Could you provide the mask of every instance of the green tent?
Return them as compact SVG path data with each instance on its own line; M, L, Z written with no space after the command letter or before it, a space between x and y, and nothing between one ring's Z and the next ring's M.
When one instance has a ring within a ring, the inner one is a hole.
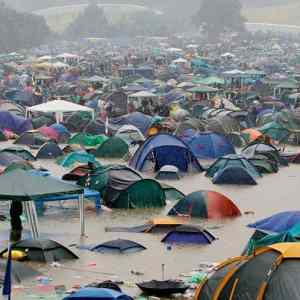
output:
M32 170L34 169L32 165L26 162L14 162L12 163L8 166L6 168L4 172L6 173L9 172L13 171L17 169L28 170Z
M83 194L83 188L79 186L61 181L50 177L46 177L34 175L29 172L19 169L17 169L10 172L4 174L0 176L0 200L34 201L44 197L63 194Z
M129 150L129 146L126 141L119 137L115 136L110 138L101 144L96 150L95 155L96 157L107 158L122 158L127 154Z
M222 78L214 76L209 76L211 77L202 78L204 79L200 79L194 78L196 79L192 82L194 83L206 85L223 85L225 84L225 80Z
M124 190L120 192L118 196L113 201L111 207L118 208L128 209L141 208L155 208L162 207L166 205L166 197L164 191L161 186L157 181L150 179L141 179L128 187Z
M282 125L274 121L271 122L266 124L260 128L258 130L265 135L269 136L272 139L281 142L283 142L287 140L290 134L290 131L282 126Z
M72 152L64 156L58 158L57 161L58 164L64 167L69 167L76 163L76 162L81 163L93 163L97 165L98 166L100 166L99 162L97 162L95 156L86 152L82 151L78 151L76 152Z
M300 236L300 223L298 223L295 225L289 230L285 232L274 234L263 232L263 234L258 234L255 232L250 239L248 243L245 251L247 255L252 255L256 249L272 245L273 244L287 242L299 242Z
M31 161L35 161L36 159L33 154L29 151L21 147L8 147L10 148L5 148L0 151L0 153L11 153L18 156L23 159L26 160Z
M82 145L86 147L95 147L100 145L108 139L109 138L104 135L93 135L85 133L78 133L69 139L68 144L75 144Z

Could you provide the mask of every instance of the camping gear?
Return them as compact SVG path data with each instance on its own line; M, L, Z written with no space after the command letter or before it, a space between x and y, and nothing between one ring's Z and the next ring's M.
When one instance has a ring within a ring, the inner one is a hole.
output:
M193 136L189 139L185 139L185 141L189 146L195 156L199 159L207 159L218 158L230 154L234 154L235 152L234 148L229 139L223 135L214 133L207 132L205 133L198 133Z
M269 217L248 225L248 227L261 230L272 232L281 233L289 230L295 225L300 222L300 211L294 210L296 211L291 211L281 212L273 215Z
M24 132L20 137L15 140L14 144L17 144L31 146L40 146L49 141L49 139L41 134L39 131L26 131L28 132Z
M133 157L130 162L130 166L142 172L146 167L146 162L150 162L150 160L153 160L154 166L154 170L156 171L160 170L163 166L167 165L171 165L176 166L179 170L183 172L187 172L191 167L200 173L203 169L192 152L186 144L177 137L166 134L158 134L147 139L139 148L135 153Z
M40 239L31 240L27 239L28 240L22 240L18 242L11 245L11 249L15 251L15 250L20 251L26 253L26 260L32 261L48 263L66 260L78 259L79 257L71 251L65 247L58 243L52 240ZM3 256L8 250L3 250L0 254L3 258Z
M257 178L261 176L255 167L249 162L247 158L241 155L237 155L233 154L234 155L227 155L223 157L220 158L216 161L208 168L206 172L206 176L210 177L214 177L216 173L228 167L241 167L247 169L249 172L253 177L253 178Z
M174 166L168 165L166 165L162 167L156 175L155 178L159 180L179 180L180 178L180 176L178 168Z
M105 253L115 253L124 254L133 253L141 251L146 250L146 247L138 243L128 240L121 239L117 239L115 240L109 241L92 247L90 250L94 252Z
M254 255L238 257L227 260L216 267L215 273L202 284L198 288L195 295L195 299L200 300L222 299L226 300L231 298L236 300L253 299L269 300L276 299L297 299L300 291L300 285L298 273L300 261L300 248L299 243L279 243L257 250Z
M98 166L100 165L96 160L95 156L84 151L75 151L77 152L72 152L63 156L58 158L57 161L58 164L64 167L70 167L74 165L76 163L92 163Z
M242 167L227 167L215 173L214 177L212 178L212 182L215 184L227 184L246 185L256 185L257 183L255 179L252 175L246 168Z
M161 242L169 244L179 244L183 245L188 244L201 244L199 245L211 244L216 238L209 232L201 227L192 225L182 225L175 228L175 229L171 231L163 238Z
M188 285L181 281L167 280L157 281L159 280L150 280L152 281L138 283L136 284L145 294L158 296L163 297L161 296L165 297L169 296L173 294L183 294L189 287Z
M207 191L203 190L194 192L188 195L181 200L169 211L168 215L173 216L185 216L207 218L221 218L241 216L241 213L237 206L228 198L220 193L213 191Z
M101 288L94 288L88 287L90 288L83 288L76 292L64 298L63 300L115 300L134 300L131 297L123 293L121 293L111 289Z
M122 158L127 154L129 150L129 146L127 142L121 138L116 136L108 139L99 145L95 152L95 156L97 157L104 158Z
M38 151L36 155L36 158L39 159L53 159L63 155L63 152L55 142L51 142L51 141L42 145Z

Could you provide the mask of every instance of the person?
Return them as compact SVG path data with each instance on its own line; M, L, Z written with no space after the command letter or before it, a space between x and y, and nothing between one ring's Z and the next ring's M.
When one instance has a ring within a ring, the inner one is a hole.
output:
M10 215L11 229L11 233L10 237L11 241L16 242L22 239L22 232L23 228L21 218L22 213L23 215L23 206L21 201L12 201L10 209Z

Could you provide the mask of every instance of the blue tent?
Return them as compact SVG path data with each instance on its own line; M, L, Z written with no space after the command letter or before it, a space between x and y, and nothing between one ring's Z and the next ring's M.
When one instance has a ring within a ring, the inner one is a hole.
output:
M64 298L63 300L133 300L130 296L110 289L100 288L84 288Z
M156 171L160 170L163 166L167 165L171 165L176 167L183 172L187 172L191 166L196 170L201 172L203 169L190 149L184 142L175 136L167 134L158 134L151 137L146 140L143 145L141 145L134 155L130 162L130 166L140 171L144 169L146 161L150 161L154 162L154 170Z
M142 113L138 112L135 112L118 118L116 118L110 121L113 125L121 126L126 125L132 125L139 129L145 136L148 130L151 126L153 122L151 117Z
M222 169L216 173L213 177L212 182L215 184L227 184L246 185L256 185L257 183L254 177L253 176L246 168L242 167L227 167L223 169Z
M270 217L266 218L254 223L248 225L248 227L257 229L279 233L284 232L289 230L295 225L300 222L300 211L285 211L287 212L283 212L275 214Z
M70 132L69 131L63 124L59 124L55 123L56 124L52 124L50 127L56 130L58 133L63 134L70 135Z
M208 133L199 133L195 135L188 140L187 143L190 147L194 154L198 158L206 159L213 158L218 158L225 155L231 154L235 154L235 150L229 139L224 136L220 134L206 132Z
M18 134L21 134L32 129L32 124L30 120L19 116L17 116L7 111L0 111L0 128L3 129L9 129Z
M163 243L174 244L206 244L210 244L216 239L211 233L204 229L198 226L184 225L177 227L173 230L168 233L162 240Z
M36 156L37 159L49 159L56 158L63 155L63 152L55 142L50 141L42 145L39 150Z

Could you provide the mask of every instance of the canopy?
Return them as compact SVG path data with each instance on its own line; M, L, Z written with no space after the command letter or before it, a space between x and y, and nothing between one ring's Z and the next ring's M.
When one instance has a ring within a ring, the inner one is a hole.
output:
M83 193L83 188L73 184L68 183L49 177L45 177L33 175L29 172L22 170L18 169L5 174L0 176L0 200L8 200L31 201L38 200L39 198L55 194L78 194Z
M70 102L62 100L54 100L45 103L30 107L29 106L26 110L26 115L28 118L28 112L36 112L51 113L55 113L56 117L57 123L63 118L63 114L69 112L90 112L92 116L93 120L94 118L94 110L88 107L80 105Z

